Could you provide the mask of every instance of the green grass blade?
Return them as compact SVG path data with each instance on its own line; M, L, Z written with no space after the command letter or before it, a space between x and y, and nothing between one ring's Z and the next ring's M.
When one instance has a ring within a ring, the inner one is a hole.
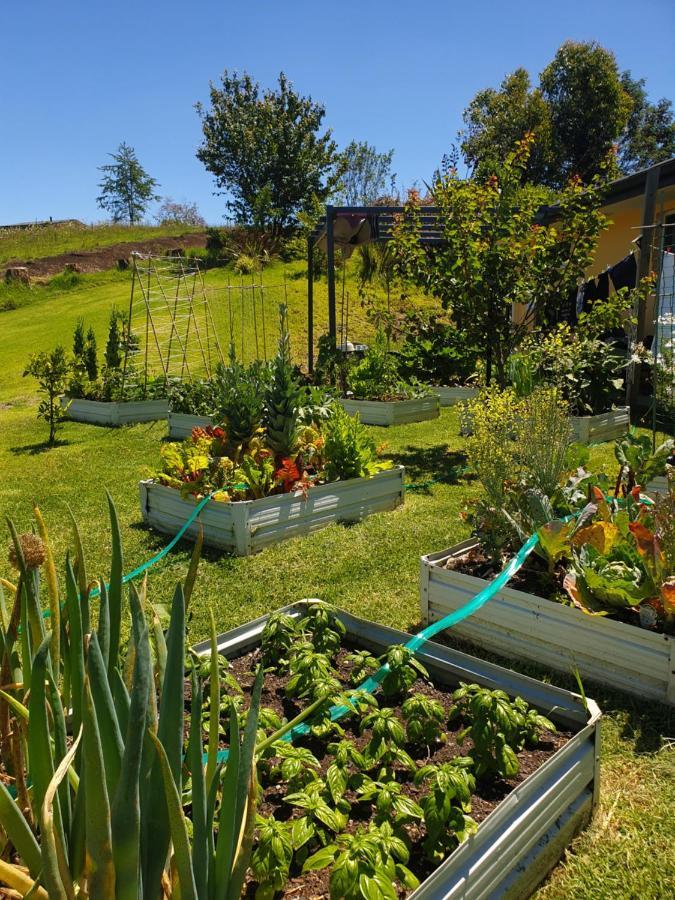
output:
M31 689L28 708L30 726L28 730L28 742L29 772L32 783L33 795L33 807L36 821L39 817L45 793L54 773L47 709L45 685L48 655L51 635L47 635L38 649L33 662Z
M113 673L111 682L113 699L121 733L125 735L128 729L128 724L130 704L130 696L119 671L116 669Z
M97 629L98 640L101 652L110 676L109 659L110 635L109 600L108 589L103 578L99 580L100 587L99 606L99 613Z
M109 800L106 785L101 739L92 695L88 679L85 678L83 696L83 778L86 794L86 871L90 896L102 900L115 900L115 872L113 863Z
M75 570L79 591L81 595L87 594L88 585L84 552L78 524L70 507L71 506L67 506L68 513L71 521L73 538L75 547Z
M148 733L155 746L164 785L170 830L174 853L174 862L180 884L181 900L197 900L198 896L192 865L189 840L186 822L182 807L180 794L172 775L169 762L165 751L160 741L150 730Z
M126 737L120 780L112 805L112 828L113 850L116 873L116 900L137 900L139 895L140 875L140 801L139 784L144 737L146 730L148 699L152 684L152 668L147 624L144 619L137 592L132 585L130 593L133 638L136 650L132 687L127 716ZM127 692L118 670L115 671L119 691Z
M189 567L185 582L184 589L186 616L188 611L190 601L194 588L198 572L198 570L203 544L203 528L200 524Z
M28 615L24 582L20 578L18 587L20 600L20 622L21 626L20 643L21 667L25 684L30 684L31 680L33 650Z
M203 762L202 727L201 719L202 711L202 686L194 668L191 674L191 718L188 757L192 789L192 808L191 815L193 826L193 838L192 861L196 888L199 897L206 897L208 892L208 845L207 830L212 831L211 824L207 819L207 801Z
M87 661L87 672L101 738L108 796L114 796L120 775L124 746L104 661L100 649L96 633L92 633L90 638Z
M0 825L19 855L23 864L27 867L33 879L37 878L42 868L41 851L36 839L23 814L5 786L4 782L0 779Z
M251 849L257 791L255 761L255 748L264 672L261 665L256 675L242 742L236 791L236 805L234 818L236 831L232 849L231 872L228 888L228 900L238 900L241 894L248 864L248 859ZM221 804L229 803L229 797L223 792Z
M116 509L110 494L106 492L108 501L112 538L111 568L108 595L110 634L108 660L108 672L112 673L118 662L121 622L123 583L123 554L120 528Z
M68 751L67 739L68 735L64 710L56 682L52 673L47 673L47 688L49 704L52 714L54 749L54 762L58 767ZM64 834L69 835L71 826L71 800L69 786L67 780L62 780L59 786L59 800Z
M224 898L228 896L235 844L239 831L236 806L237 788L239 782L241 750L238 718L234 704L230 702L230 742L229 753L221 786L221 800L215 856L215 897Z
M74 900L75 892L73 881L65 861L65 848L55 820L57 791L76 755L82 734L81 729L72 746L57 768L48 786L40 811L39 817L42 845L42 873L50 899L63 900Z
M82 722L82 710L84 677L85 667L83 634L79 598L79 592L69 557L66 561L66 603L68 610L68 619L70 627L70 675L73 731L77 733Z
M61 624L59 590L56 568L46 525L38 506L34 504L33 509L40 537L45 547L46 557L44 565L45 578L48 590L50 617L49 623L52 633L51 650L52 667L55 678L59 679L61 663L60 640Z
M185 651L185 612L182 585L177 585L172 604L170 625L167 635L167 658L165 678L162 685L157 735L165 750L171 773L180 794L181 788L181 757L183 737L183 686ZM143 828L143 834L145 845L143 859L143 879L144 887L158 884L160 879L169 845L170 835L160 764L155 755L149 780L147 812Z
M218 657L217 638L215 622L212 609L210 612L210 676L209 680L210 700L206 777L206 789L210 791L216 769L219 739L220 682L218 668Z

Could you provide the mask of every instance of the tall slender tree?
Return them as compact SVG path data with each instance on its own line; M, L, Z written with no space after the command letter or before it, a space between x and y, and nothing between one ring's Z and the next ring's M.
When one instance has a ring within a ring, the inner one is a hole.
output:
M101 193L97 198L97 205L110 214L114 222L126 222L132 225L143 219L149 205L160 198L156 191L158 184L142 167L133 148L122 141L116 153L109 154L113 162L98 168L104 174L99 186Z

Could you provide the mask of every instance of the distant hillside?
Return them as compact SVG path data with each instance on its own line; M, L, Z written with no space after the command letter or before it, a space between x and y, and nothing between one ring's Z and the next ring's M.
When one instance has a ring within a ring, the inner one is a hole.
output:
M204 246L206 232L202 229L182 225L156 226L147 225L131 226L105 224L89 226L72 220L62 223L34 224L0 228L0 266L23 265L31 261L55 258L54 265L31 268L36 275L50 275L62 270L66 262L79 262L69 258L57 259L69 254L89 253L118 245L189 236L185 243L177 242L176 246ZM83 271L99 271L101 266L93 267L83 266ZM143 250L142 246L128 249Z

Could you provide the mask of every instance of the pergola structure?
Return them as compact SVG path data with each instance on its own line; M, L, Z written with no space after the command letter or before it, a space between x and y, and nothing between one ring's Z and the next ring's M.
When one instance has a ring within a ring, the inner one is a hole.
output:
M314 249L318 246L325 247L327 258L328 312L329 335L335 342L337 335L335 258L335 248L349 249L372 242L387 242L392 239L395 221L404 211L404 206L338 206L326 205L326 211L308 238L308 282L307 305L308 327L308 371L313 372L314 359ZM420 231L418 240L423 244L438 244L442 242L442 234L438 225L439 207L421 205L418 210Z

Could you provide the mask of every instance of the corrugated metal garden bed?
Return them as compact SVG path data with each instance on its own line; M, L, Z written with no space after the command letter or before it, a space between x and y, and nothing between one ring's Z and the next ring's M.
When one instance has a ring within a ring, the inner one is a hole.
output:
M362 423L370 425L387 426L406 424L424 421L438 418L440 414L440 402L437 394L411 399L384 401L347 399L343 397L340 402L344 409L351 415L358 413Z
M67 406L68 417L74 421L105 426L117 427L130 424L142 423L166 419L169 413L167 400L159 399L139 401L97 401L82 399L70 399L64 396L61 400L63 406Z
M407 833L411 849L409 864L422 883L406 895L412 900L440 900L446 898L526 897L556 863L575 833L589 821L598 795L600 713L595 703L566 691L429 641L415 655L428 671L431 682L421 679L408 689L408 694L419 691L444 702L446 709L453 706L451 692L462 682L505 691L511 698L520 697L554 722L560 734L541 737L547 749L535 752L536 762L524 751L518 756L521 769L512 779L494 781L494 775L478 779L471 803L479 827L440 863L425 861L418 849L424 837L424 826L411 826ZM344 644L348 649L365 649L379 656L394 644L404 644L410 635L357 617L340 610L333 610L346 629ZM268 615L220 635L217 642L219 652L231 661L234 674L242 684L242 676L258 658L257 650ZM327 897L327 872L311 872L309 881L299 868L290 872L290 880L278 897ZM457 752L451 732L445 741L427 748L417 766L471 751L470 745ZM264 790L260 812L264 815L275 814L284 819L284 804L277 791ZM370 814L354 812L354 797L347 791L352 807L348 829L366 825ZM274 703L277 696L285 696L281 681L265 687L263 704ZM323 744L313 736L296 738L298 747L308 746L319 758ZM306 614L309 600L279 610L296 619ZM396 701L380 696L380 706L398 709L405 693ZM208 641L194 647L198 654L209 654ZM405 795L408 776L399 772L398 779ZM335 666L342 672L339 653ZM348 719L342 722L350 735Z
M241 556L252 554L283 540L315 532L335 522L355 523L374 513L393 509L404 502L404 468L399 466L379 472L371 477L339 481L310 488L306 493L278 494L255 500L228 502L211 501L186 531L187 538L195 539L202 526L205 545ZM140 482L140 503L144 521L155 530L172 535L177 533L194 510L195 500L190 497L184 498L178 490L148 480Z
M592 616L572 607L507 586L473 615L457 625L453 631L460 637L503 656L530 660L559 671L569 673L576 667L581 676L638 696L675 704L675 638L602 616ZM421 557L420 602L422 620L425 624L439 619L459 608L485 587L488 582L480 578L444 567L449 560L463 555L477 546L477 541L470 539L451 548Z

